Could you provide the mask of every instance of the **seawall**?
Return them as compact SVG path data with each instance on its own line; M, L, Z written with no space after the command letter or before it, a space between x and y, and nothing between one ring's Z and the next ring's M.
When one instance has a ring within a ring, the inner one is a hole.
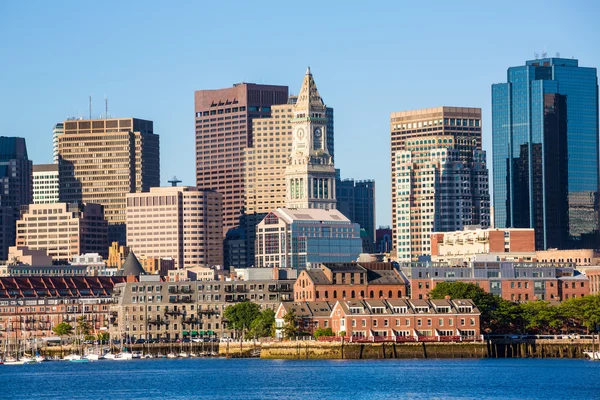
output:
M258 357L266 359L412 359L439 358L449 359L458 358L586 358L583 352L592 348L592 342L584 340L580 341L558 340L504 340L499 341L446 343L436 342L406 343L353 343L306 341L289 341L257 343L221 343L219 347L219 355L227 357Z

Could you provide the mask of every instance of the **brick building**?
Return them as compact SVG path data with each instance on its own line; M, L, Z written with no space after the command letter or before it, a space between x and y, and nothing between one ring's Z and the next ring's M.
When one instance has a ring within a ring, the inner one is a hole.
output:
M471 260L477 255L483 254L495 256L501 260L508 259L527 261L535 261L535 234L533 229L506 228L502 229L483 229L479 226L467 226L462 231L446 232L436 232L431 234L431 259L435 262L447 262L453 264L462 264L462 262Z
M407 297L407 289L405 279L391 263L324 263L315 268L306 269L300 273L294 285L294 301L330 301L350 299L397 299Z
M475 261L463 266L451 266L441 263L428 264L424 263L400 264L401 273L410 281L410 298L415 299L426 299L430 291L434 289L439 282L459 282L473 283L488 292L508 300L520 302L538 300L560 301L575 297L581 297L590 293L589 279L575 270L574 264L561 263L502 262L496 261Z
M8 339L13 344L20 339L33 339L51 336L56 336L51 329L61 322L67 322L75 329L76 319L83 316L91 325L92 331L96 333L108 327L110 318L109 311L113 287L118 283L124 281L125 277L28 277L0 277L0 344L4 345L4 341Z
M284 325L284 315L292 309L297 316L298 331L312 333L319 328L330 328L337 336L342 332L352 340L368 339L374 341L381 339L397 341L455 341L469 339L478 339L480 335L480 312L471 300L422 300L394 299L390 300L367 299L363 300L339 300L335 302L307 302L281 303L276 313L277 336L281 337L281 329Z

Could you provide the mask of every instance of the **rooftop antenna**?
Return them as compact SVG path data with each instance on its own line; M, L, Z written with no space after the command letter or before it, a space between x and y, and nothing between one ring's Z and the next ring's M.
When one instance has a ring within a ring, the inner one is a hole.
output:
M535 60L538 60L539 58L539 54L536 52L534 52L534 56Z
M556 58L560 58L560 52L556 52Z
M175 187L179 185L177 184L183 182L180 180L175 176L173 176L171 180L167 181L172 184L170 185L173 187Z
M92 95L90 92L89 99L89 118L91 121L92 117Z

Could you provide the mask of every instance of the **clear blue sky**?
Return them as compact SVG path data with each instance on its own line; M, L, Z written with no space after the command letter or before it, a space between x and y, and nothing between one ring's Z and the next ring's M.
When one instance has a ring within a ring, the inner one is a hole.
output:
M306 66L310 66L325 103L335 108L336 162L344 177L377 180L377 224L391 224L391 197L389 141L389 112L445 105L482 107L484 115L484 144L491 168L490 84L504 81L508 66L521 65L536 52L578 58L583 66L600 67L600 3L593 1L363 1L359 2L215 1L121 1L85 2L81 1L0 1L0 135L26 137L30 158L36 163L52 162L52 124L72 116L88 116L88 94L93 93L94 118L103 113L105 93L109 99L109 113L116 117L135 117L154 120L155 132L161 135L161 177L163 184L174 174L191 186L195 183L194 124L193 90L227 87L240 81L288 85L292 93L298 93Z

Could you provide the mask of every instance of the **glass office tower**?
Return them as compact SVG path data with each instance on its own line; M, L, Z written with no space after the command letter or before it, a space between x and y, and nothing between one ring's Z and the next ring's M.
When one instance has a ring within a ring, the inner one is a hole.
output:
M535 228L536 249L559 248L598 248L599 205L598 94L597 72L595 68L579 67L576 59L546 58L528 61L525 66L512 67L508 69L507 78L508 82L492 85L493 171L495 227Z

